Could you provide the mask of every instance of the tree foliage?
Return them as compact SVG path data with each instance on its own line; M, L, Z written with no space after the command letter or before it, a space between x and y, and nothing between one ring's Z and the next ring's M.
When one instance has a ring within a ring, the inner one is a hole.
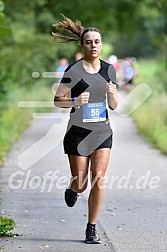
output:
M3 41L4 43L5 37L6 39L9 35L10 37L10 29L11 28L7 27L5 19L4 8L4 4L1 0L0 3L0 39L1 37L0 42L0 46L1 48Z
M92 26L98 27L102 32L104 43L110 45L107 47L112 49L110 53L114 53L121 57L131 56L142 57L153 56L165 50L165 42L167 35L167 20L166 16L167 10L167 2L164 0L121 0L117 1L111 0L104 0L101 2L94 0L79 0L73 1L66 0L62 1L58 0L35 0L31 1L27 0L22 1L18 0L5 0L5 10L4 3L0 0L0 46L3 50L0 51L1 64L0 67L0 99L10 89L20 86L31 86L31 73L34 71L53 71L58 63L59 58L65 56L72 61L75 52L79 49L75 44L67 45L54 43L51 39L52 24L62 19L61 12L73 20L79 19L85 27ZM13 33L9 36L10 28Z

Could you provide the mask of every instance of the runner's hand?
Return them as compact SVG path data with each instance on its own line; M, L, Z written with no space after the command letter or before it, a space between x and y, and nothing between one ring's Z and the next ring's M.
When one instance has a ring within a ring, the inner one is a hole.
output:
M115 83L114 85L111 81L107 83L106 87L108 94L112 96L116 94L117 93L117 89Z
M84 92L79 96L77 97L76 101L76 105L80 105L85 104L89 102L90 93L88 92Z

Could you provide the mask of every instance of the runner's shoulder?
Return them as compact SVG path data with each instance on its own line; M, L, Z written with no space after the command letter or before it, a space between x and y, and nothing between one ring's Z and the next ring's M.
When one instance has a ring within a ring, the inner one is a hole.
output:
M82 58L78 60L73 62L74 63L69 64L65 71L66 72L70 69L78 62L82 60Z
M106 68L110 67L114 67L113 68L115 67L111 64L101 59L100 59L102 67Z

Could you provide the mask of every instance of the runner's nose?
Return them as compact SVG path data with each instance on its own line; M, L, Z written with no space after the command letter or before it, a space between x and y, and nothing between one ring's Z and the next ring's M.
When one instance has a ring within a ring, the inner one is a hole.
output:
M92 48L95 48L96 46L95 42L93 40L92 42Z

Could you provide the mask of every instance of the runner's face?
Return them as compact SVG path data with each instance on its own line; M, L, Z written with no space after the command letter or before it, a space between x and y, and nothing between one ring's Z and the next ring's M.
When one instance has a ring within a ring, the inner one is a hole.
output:
M90 31L88 32L84 35L82 48L84 52L85 56L86 57L90 59L93 59L99 57L100 54L102 49L102 45L101 36L98 32L94 31Z

